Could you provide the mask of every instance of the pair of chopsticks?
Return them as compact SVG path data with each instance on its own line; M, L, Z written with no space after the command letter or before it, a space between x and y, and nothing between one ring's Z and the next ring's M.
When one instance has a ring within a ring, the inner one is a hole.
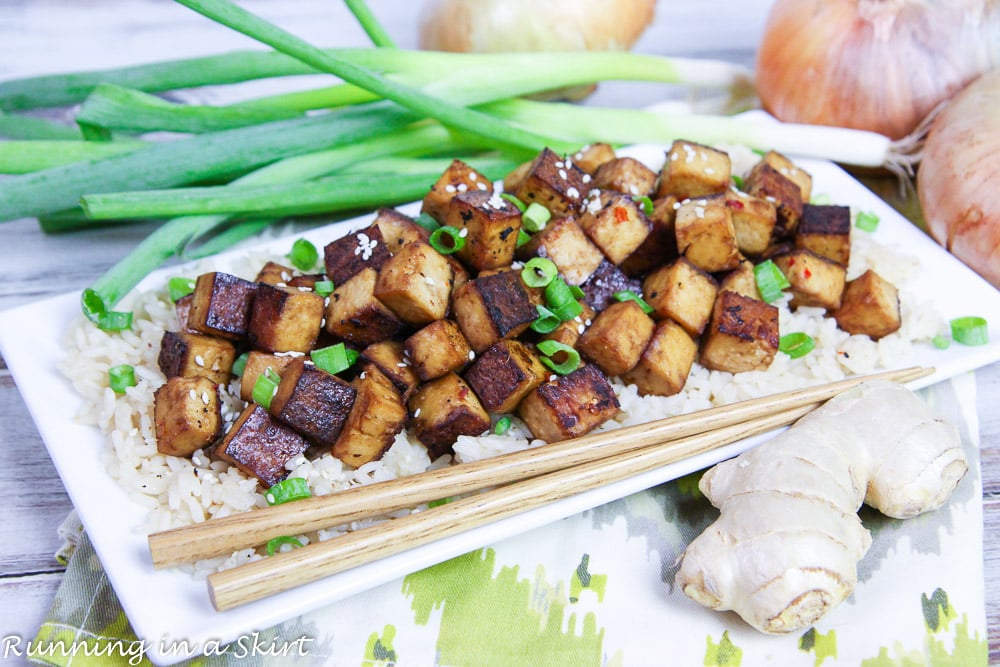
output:
M544 446L244 513L149 535L149 546L155 567L165 567L227 554L239 549L263 544L274 537L305 533L416 506L432 501L491 488L481 493L208 576L209 593L216 610L225 610L593 489L628 478L730 443L791 424L826 400L862 382L879 379L906 383L930 375L934 369L912 368L857 377L589 435Z

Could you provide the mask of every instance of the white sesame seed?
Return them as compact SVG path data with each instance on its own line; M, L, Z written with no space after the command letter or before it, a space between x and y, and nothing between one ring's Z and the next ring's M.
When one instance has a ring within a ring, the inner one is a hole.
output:
M554 382L557 378L557 375L553 374L549 376L549 380L550 382Z
M414 413L414 418L418 418L419 417L421 412L421 408L417 408L417 409Z
M425 282L429 285L436 285L436 282L432 276L425 276L424 278Z
M203 392L201 396L201 399L204 405L209 405L210 401L210 397L208 393L209 392Z
M562 180L566 180L568 179L568 175L565 169L558 169L558 174Z
M197 400L197 395L194 389L190 389L192 390L189 390L189 397L193 400Z
M395 365L398 367L403 368L407 367L407 364L404 362L399 362Z
M468 236L468 228L462 228L459 233L459 238L464 238Z
M468 189L468 185L464 183L460 183L456 188L459 193L463 193L467 191Z
M488 184L487 184L483 182L477 182L476 185L478 190L483 191L487 191L489 188Z
M283 271L282 270L281 275L282 280L286 282L286 283L292 279L292 277L287 271Z
M582 177L582 183L587 184L591 182L592 178L590 174L585 173Z
M704 167L704 173L708 174L710 175L715 174L715 169L710 167L706 167L705 169Z
M567 196L571 198L576 199L580 197L579 191L574 187L569 187L566 192Z
M565 163L562 161L556 161L555 160L554 165L557 169L561 169L565 167Z
M366 372L364 371L362 371L359 376L360 379L366 379Z
M579 324L581 325L578 325L577 330L579 334L583 334L586 328L583 324Z
M472 350L470 350L468 354L469 361L475 359L475 352Z
M703 219L705 216L705 210L704 208L700 206L695 206L694 211L696 215L699 219Z
M445 188L445 191L449 193L455 193L457 190L456 186L451 184L447 184Z
M196 365L200 367L204 367L205 363L204 359L202 355L196 355L194 359Z

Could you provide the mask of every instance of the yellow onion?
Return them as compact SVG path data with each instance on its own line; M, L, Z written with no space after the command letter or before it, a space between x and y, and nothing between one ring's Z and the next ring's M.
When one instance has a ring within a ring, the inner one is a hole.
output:
M782 121L839 126L873 131L897 139L907 136L941 102L948 99L981 74L1000 65L1000 0L776 0L769 14L758 53L756 83L763 106Z
M1000 70L996 70L981 77L951 100L934 120L927 137L917 177L918 195L929 232L941 244L994 285L1000 289Z

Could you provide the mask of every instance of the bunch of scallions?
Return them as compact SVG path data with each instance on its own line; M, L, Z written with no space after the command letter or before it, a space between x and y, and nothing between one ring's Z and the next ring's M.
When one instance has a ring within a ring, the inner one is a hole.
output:
M679 138L706 143L742 143L754 148L829 159L862 167L899 165L899 145L879 135L859 131L764 122L732 115L671 115L644 110L600 108L524 99L535 92L612 80L646 81L734 90L750 88L750 73L735 64L614 52L564 53L461 54L397 50L362 0L345 0L375 45L371 49L319 49L226 0L177 0L180 4L271 47L268 51L239 52L111 70L47 76L0 82L0 134L0 172L11 175L0 180L0 221L34 216L50 233L115 221L162 219L158 227L82 294L83 312L100 327L111 330L131 327L131 313L113 310L118 301L150 272L172 257L194 258L214 253L289 215L344 213L420 199L451 159L461 157L492 179L499 177L546 146L564 153L597 141L618 145L669 142ZM176 104L152 93L261 78L324 73L336 76L336 85L220 106ZM79 104L73 128L19 113L25 110ZM150 132L184 133L171 141L150 140Z

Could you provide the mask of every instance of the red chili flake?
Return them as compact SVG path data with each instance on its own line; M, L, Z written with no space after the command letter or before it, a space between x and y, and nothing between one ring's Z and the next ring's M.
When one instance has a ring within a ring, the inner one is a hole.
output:
M803 273L805 278L807 279L811 277L812 273L808 268L806 268Z
M616 222L620 223L624 222L628 220L628 213L625 208L617 205L614 209L614 214Z
M795 259L794 257L790 257L788 260L788 265L789 267L794 265L796 260Z
M737 210L743 210L745 206L742 201L736 200L727 200L726 204L731 208Z

